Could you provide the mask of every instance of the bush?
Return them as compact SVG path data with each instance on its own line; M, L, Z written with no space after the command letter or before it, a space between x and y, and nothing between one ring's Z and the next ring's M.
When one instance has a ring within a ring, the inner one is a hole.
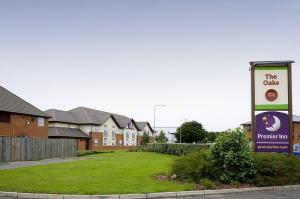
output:
M202 180L202 184L205 188L206 189L214 189L216 186L214 182L206 178Z
M81 157L84 156L97 154L106 153L114 153L114 151L104 151L90 150L87 150L83 151L78 151L77 153L77 157Z
M277 186L291 184L300 184L300 159L295 158L295 157L282 154L259 153L254 154L255 166L257 173L255 177L252 181L252 183L258 186Z
M202 151L197 151L189 154L186 156L182 156L176 159L175 160L171 166L171 175L175 175L177 179L182 180L188 181L192 181L198 183L204 178L208 178L213 175L213 163L210 155L209 150L200 150Z
M148 144L150 140L150 136L146 133L144 131L142 138L140 142L140 145L147 145Z
M173 144L161 143L157 143L155 144L149 144L143 147L142 149L145 151L152 152L156 152L165 154L178 155L185 155L191 152L204 149L208 149L210 146L210 144Z
M249 143L246 138L244 134L239 128L235 130L231 130L224 133L218 136L214 145L213 144L211 149L212 157L213 161L214 159L215 166L217 170L215 178L224 183L229 183L235 181L242 182L246 182L255 175L255 168L254 161L250 153L250 148Z

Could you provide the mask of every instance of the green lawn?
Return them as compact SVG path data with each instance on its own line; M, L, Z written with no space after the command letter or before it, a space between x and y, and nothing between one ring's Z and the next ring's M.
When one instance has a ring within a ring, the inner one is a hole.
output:
M161 181L153 179L152 175L158 174L163 172L167 172L170 164L175 157L173 156L159 154L155 153L117 151L119 152L85 156L90 159L72 162L22 168L11 170L4 170L0 171L0 191L7 191L28 192L45 193L49 193L88 194L114 194L137 193L161 192L168 191L191 190L195 188L195 184L178 184L173 182Z

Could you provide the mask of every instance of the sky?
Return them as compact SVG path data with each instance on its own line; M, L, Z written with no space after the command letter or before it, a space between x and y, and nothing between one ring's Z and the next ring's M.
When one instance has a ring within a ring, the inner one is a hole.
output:
M176 127L186 120L195 120L201 122L207 131L221 131L238 126L242 123L250 120L250 84L249 61L258 60L295 60L293 67L293 104L294 114L300 115L300 71L299 67L300 59L300 1L262 0L241 1L235 0L224 1L216 0L73 0L30 1L0 0L0 85L4 87L42 110L53 108L67 110L80 106L126 115L138 121L148 121L153 124L153 106L159 104L167 105L156 109L156 127Z

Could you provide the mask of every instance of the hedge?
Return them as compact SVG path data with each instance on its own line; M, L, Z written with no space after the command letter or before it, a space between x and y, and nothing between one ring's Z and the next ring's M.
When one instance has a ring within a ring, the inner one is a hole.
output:
M166 154L170 154L179 156L180 155L184 155L194 151L205 149L207 149L209 148L211 144L194 144L184 143L178 144L180 143L174 144L160 143L156 143L154 144L147 144L147 145L142 147L142 150L150 152L156 152Z

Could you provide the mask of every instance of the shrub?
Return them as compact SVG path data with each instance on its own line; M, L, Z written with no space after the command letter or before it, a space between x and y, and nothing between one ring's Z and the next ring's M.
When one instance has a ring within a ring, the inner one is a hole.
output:
M177 179L181 180L192 181L198 183L204 178L208 178L213 175L213 163L210 155L209 150L200 150L202 151L197 151L189 154L185 156L182 156L174 160L173 164L171 166L171 175L175 175Z
M165 133L162 129L157 137L155 137L155 141L162 143L166 143L168 140L168 138L167 138Z
M282 154L262 153L258 153L254 154L255 168L258 171L255 177L252 181L252 183L258 186L277 186L291 184L296 184L300 183L300 159L295 158L295 157Z
M201 181L203 186L206 188L204 189L214 189L216 186L214 182L206 178Z
M83 151L78 151L77 153L77 157L81 157L84 156L97 154L106 153L114 153L114 151L104 151L90 150L87 150Z
M144 131L142 138L140 142L140 145L147 145L148 144L150 140L150 136L146 133Z
M167 154L176 155L185 155L194 151L205 149L208 149L210 146L210 144L173 144L161 143L157 143L155 144L149 144L143 147L142 149L145 151L151 152L155 152Z
M249 143L246 138L244 134L239 128L235 130L231 130L224 133L218 136L215 143L211 148L212 157L214 161L217 172L215 173L218 180L225 183L229 183L235 181L242 182L246 182L255 175L255 168L254 161L250 153Z

